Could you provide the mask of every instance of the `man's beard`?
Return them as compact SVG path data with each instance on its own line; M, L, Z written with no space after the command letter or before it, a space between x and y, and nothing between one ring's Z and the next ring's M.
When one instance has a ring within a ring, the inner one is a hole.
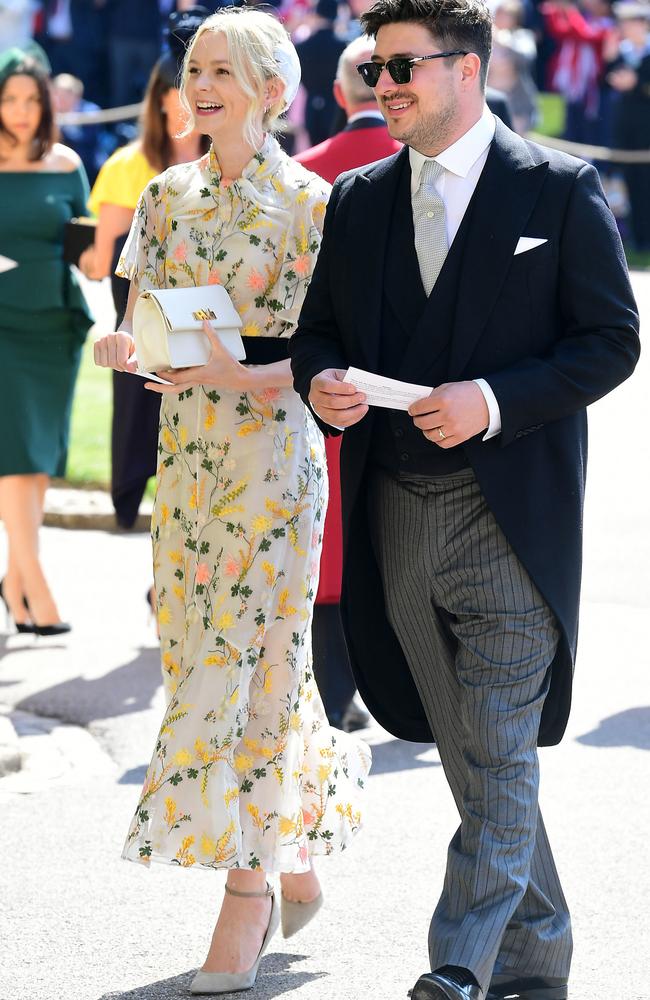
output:
M394 137L399 141L419 151L435 149L440 152L447 147L449 137L453 134L457 110L456 102L452 96L444 106L426 115L418 115L412 126Z

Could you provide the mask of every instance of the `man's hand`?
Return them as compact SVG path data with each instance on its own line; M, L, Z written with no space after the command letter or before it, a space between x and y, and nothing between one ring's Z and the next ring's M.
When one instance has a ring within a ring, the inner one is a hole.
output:
M365 395L357 391L353 385L342 381L346 373L343 369L327 369L313 377L308 398L314 412L326 423L334 427L345 428L354 425L362 419L368 411L368 407L365 403Z
M417 401L409 407L409 413L414 419L414 423L424 434L427 439L442 448L450 448L461 444L488 428L489 424L489 410L480 387L470 380L456 383L446 383L436 387L429 396Z

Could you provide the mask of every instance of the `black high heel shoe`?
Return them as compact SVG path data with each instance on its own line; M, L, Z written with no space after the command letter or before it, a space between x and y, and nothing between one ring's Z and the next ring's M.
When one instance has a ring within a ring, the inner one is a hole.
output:
M14 624L18 633L21 634L33 634L35 631L35 626L27 623L19 623L14 620ZM0 597L5 607L7 618L8 620L12 615L8 603L4 594L4 577L0 582ZM29 606L25 597L23 595L23 605L25 609L29 611Z
M36 636L56 636L71 632L72 626L68 623L60 622L53 624L40 626L35 624L29 628Z

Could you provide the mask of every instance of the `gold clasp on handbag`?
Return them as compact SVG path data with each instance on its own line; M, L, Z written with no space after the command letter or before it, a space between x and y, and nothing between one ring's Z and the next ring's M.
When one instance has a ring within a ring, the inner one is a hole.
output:
M217 317L215 313L212 309L200 309L192 312L193 318L197 321L202 321L215 320Z

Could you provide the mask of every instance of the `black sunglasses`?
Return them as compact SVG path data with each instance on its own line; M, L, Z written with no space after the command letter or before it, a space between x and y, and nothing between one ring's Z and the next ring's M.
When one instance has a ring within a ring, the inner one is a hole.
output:
M412 68L418 62L453 56L469 54L463 50L453 50L429 55L410 57L398 57L389 59L385 64L371 61L357 65L357 70L367 85L372 88L376 87L383 69L387 69L393 81L398 84L406 84L412 81Z

